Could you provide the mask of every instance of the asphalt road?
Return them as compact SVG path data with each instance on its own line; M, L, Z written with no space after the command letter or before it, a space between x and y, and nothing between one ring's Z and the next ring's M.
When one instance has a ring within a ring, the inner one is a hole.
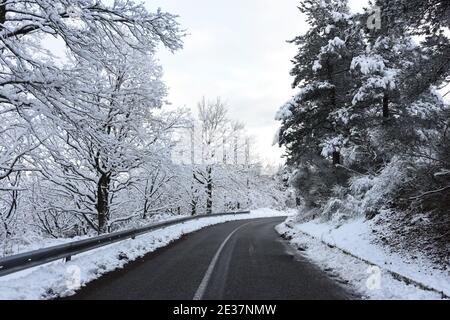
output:
M124 269L109 274L91 283L69 299L92 300L193 300L328 300L352 298L352 295L304 258L295 252L281 239L274 229L276 225L282 222L283 218L271 218L246 221L236 221L210 227L189 235L167 247L150 254L142 259L132 263Z

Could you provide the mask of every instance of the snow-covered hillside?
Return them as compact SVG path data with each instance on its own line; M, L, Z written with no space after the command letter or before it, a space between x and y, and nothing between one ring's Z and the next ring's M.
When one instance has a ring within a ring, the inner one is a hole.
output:
M347 0L303 1L300 9L310 27L292 41L298 48L291 73L297 94L281 107L275 117L280 123L279 144L286 147L287 164L285 169L290 186L295 190L299 212L298 217L279 229L296 245L308 244L307 254L360 288L366 296L374 298L435 298L436 294L395 285L395 277L405 277L449 295L450 267L450 109L449 103L450 63L449 2L439 0L426 2L418 0L400 1L372 1L361 13L353 13ZM367 291L363 282L368 264L377 265L383 269L384 286L381 290ZM343 250L367 262L347 257L341 258ZM326 245L335 246L341 250L329 249ZM321 239L327 244L322 248Z
M291 217L285 223L277 227L277 231L304 255L305 255L340 282L353 288L363 297L371 299L450 299L450 270L441 264L434 263L420 252L395 252L388 246L382 244L379 240L380 225L377 225L377 220L369 221L364 218L358 218L343 224L334 222L315 220L304 223L299 223L296 217Z

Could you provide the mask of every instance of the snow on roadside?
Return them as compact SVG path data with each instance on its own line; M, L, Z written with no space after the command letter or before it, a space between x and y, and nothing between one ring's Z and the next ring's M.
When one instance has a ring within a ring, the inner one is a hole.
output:
M67 263L59 261L36 267L6 276L0 278L0 300L35 300L69 296L75 293L77 289L83 286L107 273L124 267L127 263L165 246L187 234L194 232L209 226L231 221L282 216L286 216L286 213L270 209L258 209L249 214L218 217L204 218L169 227L138 237L134 240L127 240L75 256Z
M18 239L10 239L4 243L0 243L0 258L4 257L32 251L44 248L65 244L72 242L88 239L93 236L86 235L73 237L74 238L43 238L41 234L35 235L26 235L22 238ZM156 214L144 223L150 224L182 218L189 217L186 215L177 216L170 214L163 213L159 214ZM138 224L129 226L131 228L135 227L137 228L145 226L145 225ZM123 231L123 229L119 229L118 231Z
M444 293L448 296L450 295L450 277L448 272L436 270L424 257L414 261L410 261L399 255L388 251L384 248L374 243L368 222L363 219L358 219L338 227L329 223L323 223L316 221L300 224L289 218L289 221L277 226L277 231L290 241L291 245L299 249L310 259L335 277L348 284L365 298L370 299L435 300L442 299L442 295L434 291L424 290L412 284L408 284L398 279L391 272L396 273Z

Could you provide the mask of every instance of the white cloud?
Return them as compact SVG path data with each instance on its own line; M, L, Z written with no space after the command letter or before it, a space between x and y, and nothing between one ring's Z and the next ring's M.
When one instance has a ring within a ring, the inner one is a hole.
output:
M164 52L159 55L165 70L165 79L170 88L169 100L176 106L187 106L194 109L198 100L204 95L211 97L221 96L228 101L232 117L246 123L249 130L255 137L257 148L262 158L277 163L281 162L281 150L272 146L273 139L277 126L274 117L276 110L294 93L291 87L292 80L289 74L291 67L290 61L296 52L295 46L286 42L307 29L307 25L297 9L298 0L277 1L273 0L218 0L214 1L200 0L158 0L149 2L148 7L153 8L160 7L164 10L180 15L180 21L190 35L185 40L185 49L174 55Z
M195 109L198 100L205 95L210 97L221 96L228 101L232 117L246 123L250 131L255 137L257 149L261 154L261 158L277 163L281 163L281 150L272 146L273 138L278 125L273 119L278 108L294 94L291 85L292 79L289 74L292 67L291 60L296 52L296 47L286 41L308 30L308 26L297 8L299 0L213 0L152 0L147 2L149 8L160 7L164 10L180 15L180 22L190 35L185 40L185 49L174 55L166 52L160 53L160 58L165 70L165 79L170 88L169 100L176 106L185 106ZM351 0L352 9L360 11L367 1Z

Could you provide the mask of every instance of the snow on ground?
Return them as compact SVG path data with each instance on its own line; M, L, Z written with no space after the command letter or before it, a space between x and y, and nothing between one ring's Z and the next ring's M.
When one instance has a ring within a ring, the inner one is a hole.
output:
M296 223L294 219L288 219L288 221L277 227L277 231L290 241L290 243L323 269L358 292L363 298L372 299L443 299L442 294L432 291L424 290L415 285L406 283L398 279L393 273L400 275L450 296L450 276L448 272L439 270L423 257L411 260L392 252L382 246L375 243L370 223L364 219L358 219L340 226L327 222L314 221L302 224Z
M218 217L204 218L169 227L138 237L134 240L127 240L75 256L68 263L58 261L26 270L0 278L0 300L13 300L48 299L73 295L79 288L109 272L122 268L128 263L169 244L186 234L194 232L209 226L231 221L281 216L286 216L286 213L270 209L258 209L249 214Z

